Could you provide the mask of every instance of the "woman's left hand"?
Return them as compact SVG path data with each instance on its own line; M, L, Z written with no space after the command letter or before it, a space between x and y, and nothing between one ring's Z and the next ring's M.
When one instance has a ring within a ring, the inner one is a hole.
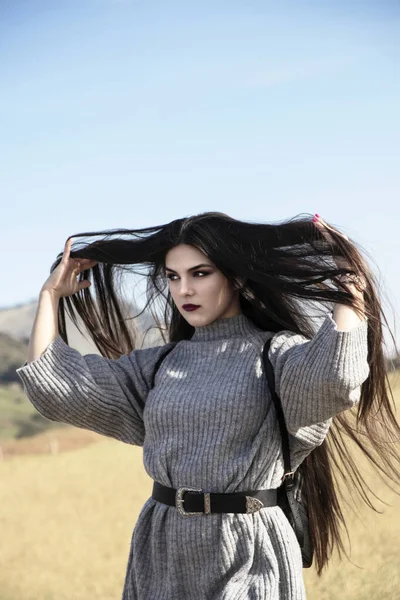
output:
M344 239L348 241L350 241L348 237L337 230L328 225L318 214L315 214L313 220L313 221L318 228L328 241L332 242L332 237L329 233L329 231L332 231L339 235Z
M328 225L318 214L315 214L313 220L314 223L319 230L328 242L332 244L333 239L329 231L332 231L343 238L344 240L349 241L348 237L342 233ZM362 294L362 293L365 288L365 283L363 279L359 278L358 285L356 282L346 281L347 284L351 286L351 291L354 295L354 291L357 290L356 295ZM344 258L340 257L333 260L339 269L349 268L348 264ZM343 278L346 279L346 275L336 277L339 281Z

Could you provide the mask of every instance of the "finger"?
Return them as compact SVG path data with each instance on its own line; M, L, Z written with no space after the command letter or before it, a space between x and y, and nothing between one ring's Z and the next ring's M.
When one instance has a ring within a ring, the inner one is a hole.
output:
M326 223L324 221L320 221L321 225L330 231L332 231L338 233L335 229L331 227Z
M65 245L62 258L62 262L67 262L70 256L70 251L72 243L72 238L68 238Z
M328 225L321 217L317 217L315 216L313 221L320 229L325 228L325 229L333 232L347 240L349 239L347 236Z
M327 231L329 228L320 220L315 218L313 221L314 225L322 232L327 235L329 235Z
M328 229L332 230L332 228L320 217L314 217L315 220L314 221L316 225L322 226L327 228Z
M319 216L315 215L314 216L312 220L313 221L315 225L320 225L324 224L323 220Z
M87 259L83 259L79 258L80 259L74 259L78 261L74 269L74 271L81 272L88 270L96 264L98 262Z
M339 231L329 226L324 223L323 226L330 231L331 231L338 235L344 239L348 240L348 238L346 235Z
M79 286L78 291L82 291L80 290L87 288L91 286L91 282L87 280L83 280L85 281L79 283Z
M315 220L313 221L316 226L320 228L324 227L324 224L318 220Z

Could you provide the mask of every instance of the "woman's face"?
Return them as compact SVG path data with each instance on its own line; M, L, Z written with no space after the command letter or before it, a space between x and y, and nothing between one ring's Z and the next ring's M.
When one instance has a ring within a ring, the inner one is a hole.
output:
M226 318L241 314L241 309L239 299L239 293L209 258L194 246L186 244L181 244L168 251L165 260L165 274L168 279L170 293L179 311L189 324L195 327L200 327L211 323L218 318ZM200 305L198 309L193 311L187 311L182 307L186 304Z

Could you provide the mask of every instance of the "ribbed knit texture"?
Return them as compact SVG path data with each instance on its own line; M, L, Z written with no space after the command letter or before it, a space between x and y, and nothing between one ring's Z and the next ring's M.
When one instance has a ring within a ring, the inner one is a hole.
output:
M258 329L245 315L241 314L196 329L191 340L135 351L115 361L91 354L84 356L70 347L58 336L38 359L17 369L29 399L41 414L50 419L93 430L128 443L143 446L144 468L152 478L169 487L193 486L211 492L228 492L279 487L283 471L280 434L262 363L262 347L273 334L269 356L274 367L277 393L281 398L290 434L292 465L295 469L312 449L322 443L334 415L354 405L359 399L361 385L369 375L367 359L367 319L362 320L352 331L340 332L329 313L311 341L288 330L274 334ZM143 506L133 532L123 595L123 600L291 600L305 600L300 549L293 531L279 507L266 507L254 514L230 513L183 517L172 507L149 498ZM151 390L156 361L171 348L156 374Z

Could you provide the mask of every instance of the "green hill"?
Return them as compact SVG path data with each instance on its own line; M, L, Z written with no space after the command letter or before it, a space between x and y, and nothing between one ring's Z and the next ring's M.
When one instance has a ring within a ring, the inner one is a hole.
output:
M15 339L6 333L0 332L0 384L7 384L13 382L20 382L19 378L15 370L22 365L26 360L28 349L28 341L22 341Z
M51 428L63 426L64 425L50 421L37 412L26 396L23 387L18 382L6 385L0 385L0 441L31 436Z

